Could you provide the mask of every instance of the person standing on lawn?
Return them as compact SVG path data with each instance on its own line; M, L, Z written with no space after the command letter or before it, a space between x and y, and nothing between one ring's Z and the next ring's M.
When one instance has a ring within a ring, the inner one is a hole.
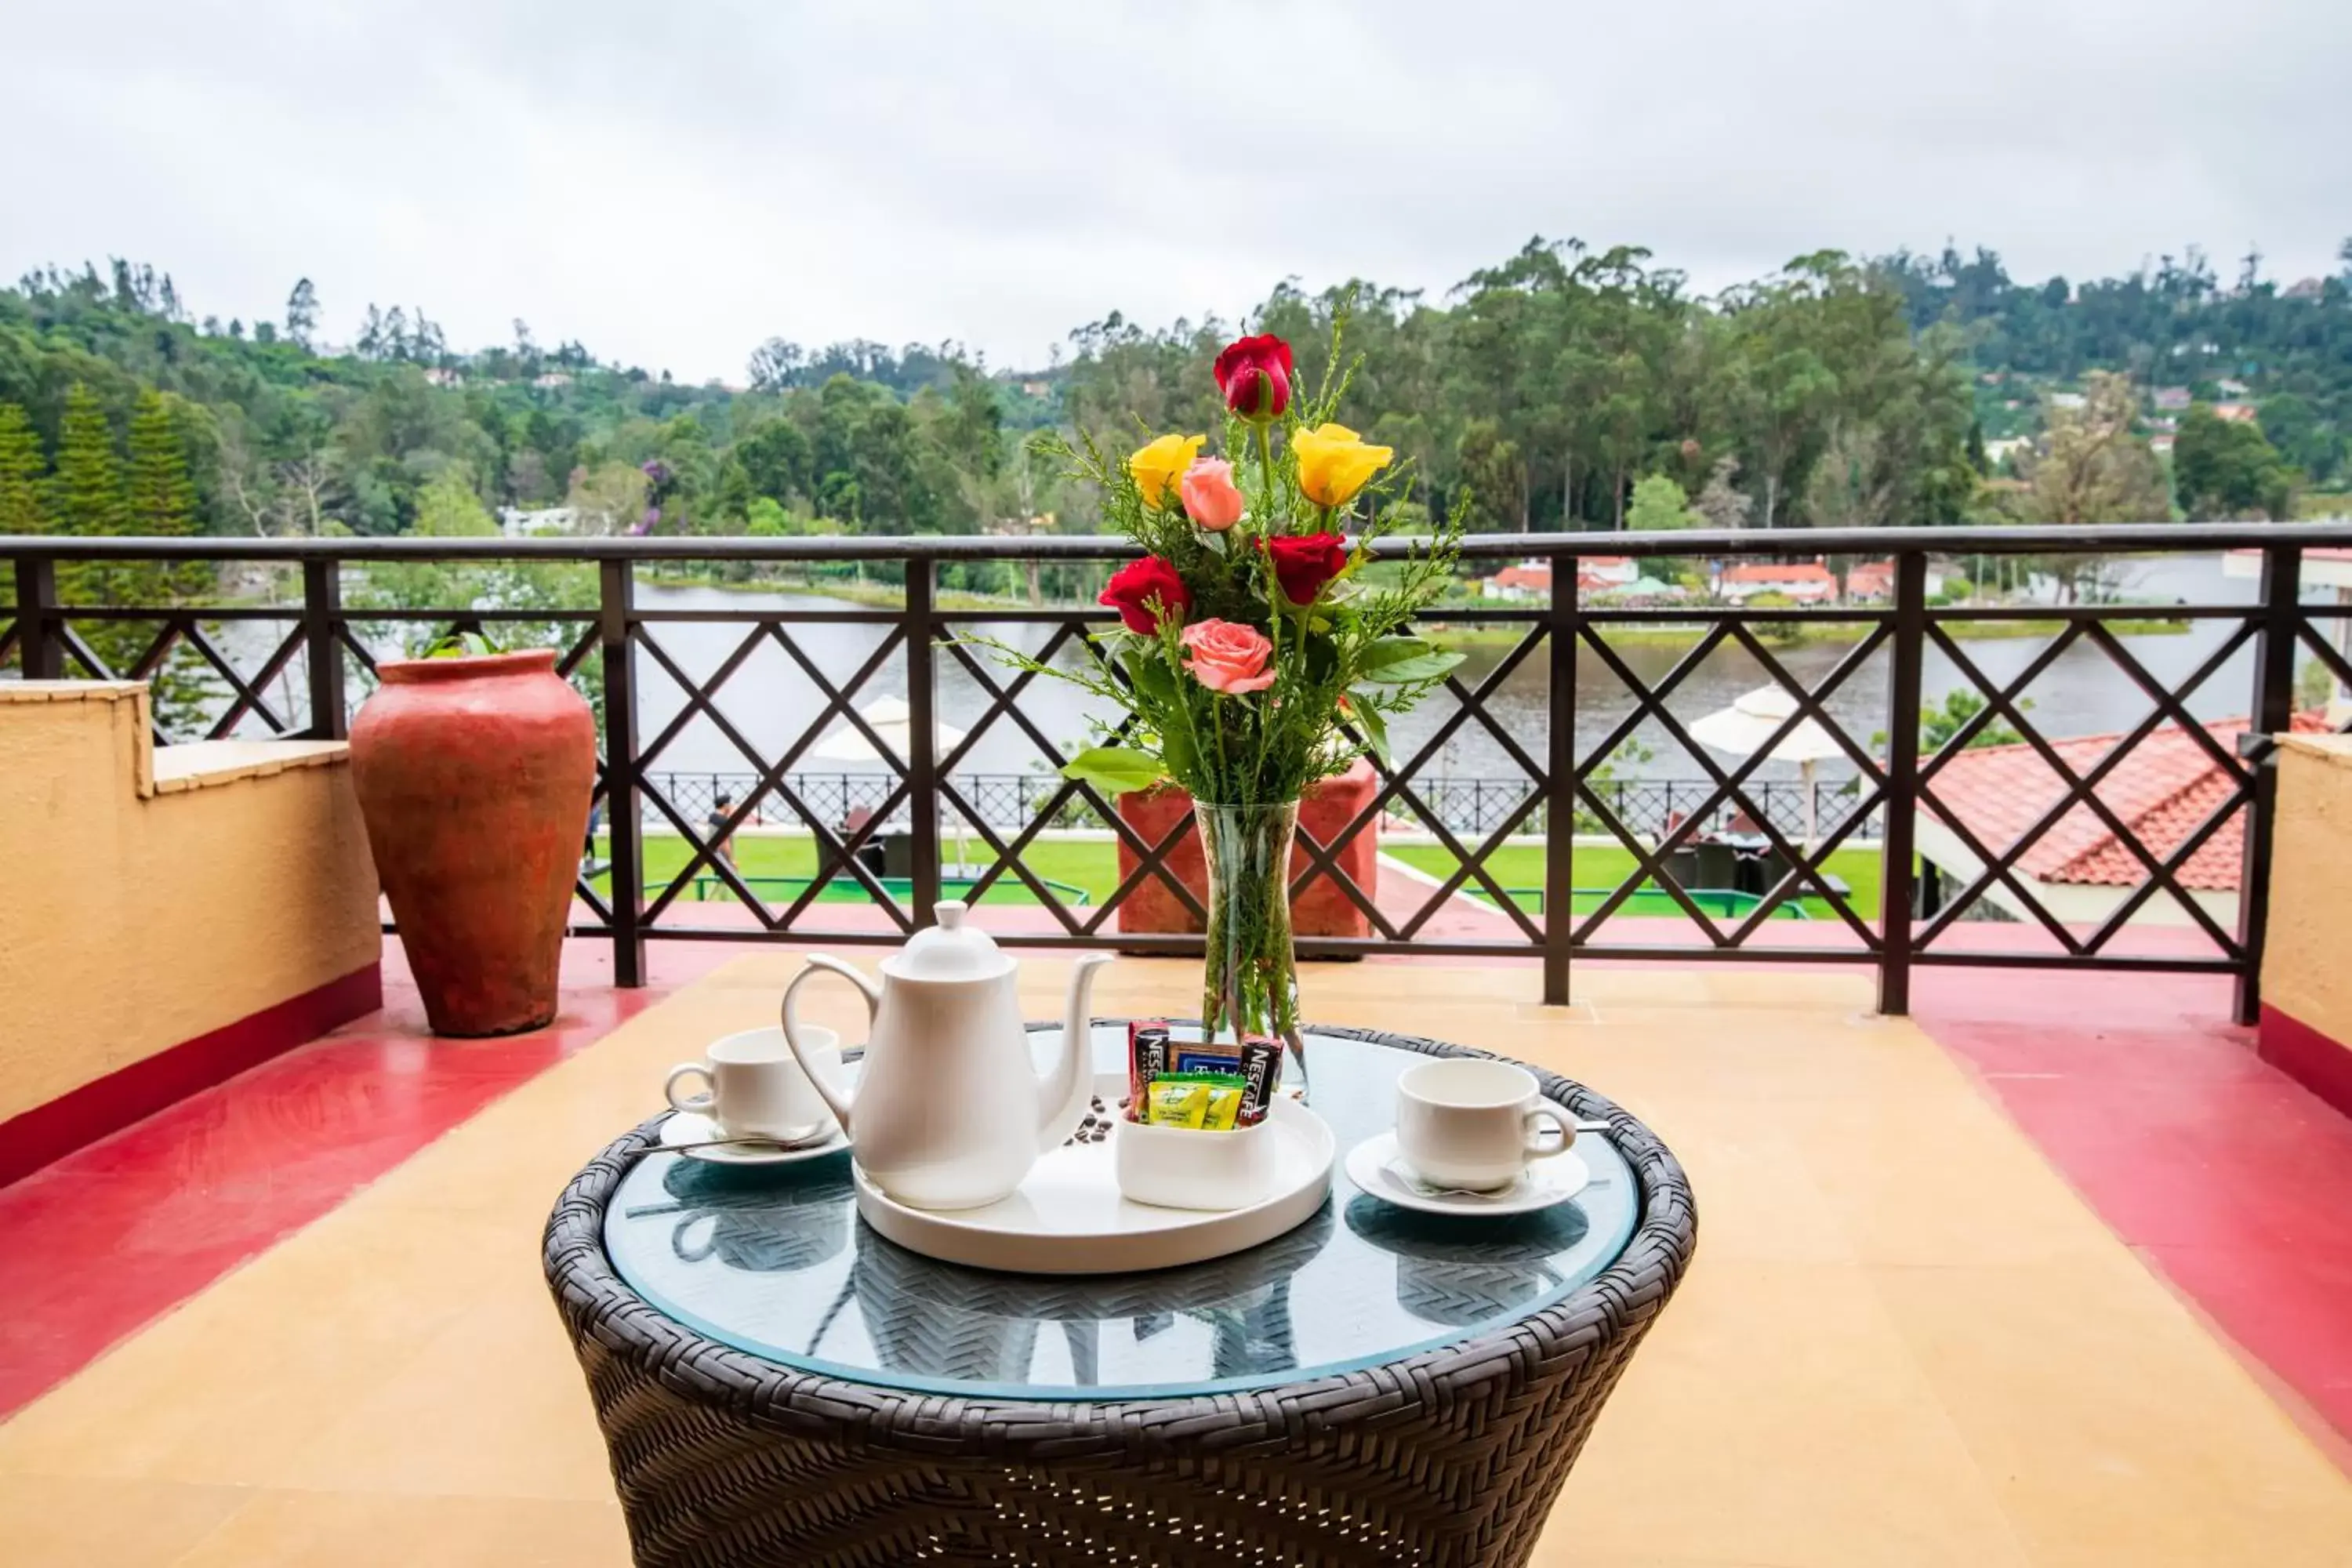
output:
M732 831L729 824L731 794L721 791L715 795L713 807L705 823L706 832L710 840L713 858L733 869L736 866L731 848Z

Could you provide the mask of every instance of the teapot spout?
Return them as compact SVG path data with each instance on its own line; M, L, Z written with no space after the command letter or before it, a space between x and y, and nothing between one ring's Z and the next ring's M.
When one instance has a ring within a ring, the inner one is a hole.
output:
M1091 992L1097 969L1112 961L1112 954L1097 952L1081 955L1076 962L1067 991L1060 1050L1039 1088L1038 1150L1042 1153L1061 1146L1075 1132L1092 1105L1094 1079L1091 1037Z

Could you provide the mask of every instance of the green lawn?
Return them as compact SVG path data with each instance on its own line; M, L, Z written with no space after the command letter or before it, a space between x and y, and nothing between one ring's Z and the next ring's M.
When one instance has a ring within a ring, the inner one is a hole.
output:
M1579 889L1599 889L1593 896L1576 899L1576 912L1586 913L1598 907L1604 895L1635 874L1637 862L1622 846L1578 846L1571 851L1572 881ZM1824 868L1848 884L1854 911L1864 921L1874 920L1879 910L1880 855L1876 849L1841 848L1830 854ZM1534 842L1506 844L1493 852L1484 862L1493 879L1510 893L1538 893L1544 884L1544 846ZM1386 846L1386 853L1440 879L1450 876L1459 863L1454 856L1441 846ZM1811 896L1801 900L1809 915L1822 919L1835 919L1825 900ZM1644 909L1632 912L1657 912L1652 907L1669 896L1647 882L1650 896L1642 900ZM1517 900L1528 910L1536 910L1540 900L1532 896ZM1465 888L1484 899L1477 883L1472 880Z
M1087 905L1100 906L1118 886L1115 845L1108 842L1047 840L1028 845L1023 858L1034 874L1048 883L1083 889ZM815 844L811 837L746 836L735 839L737 869L747 878L809 879L815 873ZM1578 889L1601 890L1576 900L1577 913L1588 912L1636 869L1632 854L1620 847L1577 846L1573 852L1573 879ZM1533 911L1544 882L1543 845L1533 841L1503 845L1486 860L1490 873L1507 890L1530 894L1518 901ZM1850 886L1854 911L1865 921L1875 919L1879 909L1879 853L1874 849L1841 848L1830 856L1826 868ZM649 889L659 890L688 859L685 841L673 834L652 834L645 841L646 875ZM1448 877L1458 862L1444 847L1428 845L1383 845L1385 852L1435 877ZM982 902L1034 905L1036 898L1009 872L992 884ZM856 879L838 875L820 897L825 901L866 902L869 895ZM1662 891L1652 887L1631 913L1672 912ZM753 887L773 902L789 902L802 891L799 883ZM983 866L992 858L983 840L966 838L967 860ZM722 882L711 880L698 890L704 899L725 900L734 897ZM1834 918L1824 900L1815 897L1801 900L1813 919ZM950 837L942 846L943 858L952 861L955 842ZM600 894L609 893L608 879L601 876L593 883ZM606 837L599 835L599 854L609 852ZM690 903L698 893L691 888L680 897ZM1465 889L1483 900L1476 882Z
M1047 841L1030 844L1022 859L1040 880L1084 890L1087 903L1099 906L1117 889L1118 879L1114 847L1108 843ZM744 878L810 879L816 873L816 846L811 836L778 837L739 835L734 843L736 868ZM646 880L650 890L666 887L690 858L685 841L674 834L649 834L645 842ZM1034 904L1037 900L1026 885L1008 871L989 888L982 902ZM824 901L867 901L870 894L855 878L839 874L820 897ZM689 888L680 898L732 900L734 894L722 881L711 880L698 889ZM800 895L800 885L765 886L752 885L772 902L789 902ZM982 867L994 858L982 839L966 838L966 860ZM955 842L950 836L942 846L943 860L952 861ZM600 894L609 893L609 878L599 876L593 884ZM608 835L598 835L599 857L610 852ZM1055 887L1057 896L1072 898L1062 887ZM707 866L698 875L711 877Z

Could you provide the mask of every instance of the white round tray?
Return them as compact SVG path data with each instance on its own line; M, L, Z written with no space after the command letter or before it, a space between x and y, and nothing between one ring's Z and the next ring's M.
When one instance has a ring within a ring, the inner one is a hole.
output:
M1110 1142L1069 1143L1041 1157L1015 1193L985 1207L957 1211L926 1211L897 1203L856 1170L856 1205L861 1215L883 1237L911 1250L949 1262L1016 1273L1069 1275L1148 1270L1200 1262L1244 1250L1287 1232L1318 1212L1328 1194L1337 1145L1330 1129L1318 1115L1286 1095L1271 1104L1265 1131L1276 1143L1273 1196L1244 1209L1214 1212L1159 1207L1128 1201L1117 1187ZM1097 1080L1106 1105L1125 1093L1124 1080L1106 1076Z

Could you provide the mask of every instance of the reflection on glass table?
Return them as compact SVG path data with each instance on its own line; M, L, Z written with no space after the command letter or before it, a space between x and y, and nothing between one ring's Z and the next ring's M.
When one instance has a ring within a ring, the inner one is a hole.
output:
M800 1370L892 1387L979 1398L1170 1397L1276 1384L1365 1368L1507 1325L1565 1297L1619 1256L1637 1217L1633 1173L1604 1139L1578 1142L1593 1180L1578 1196L1548 1212L1508 1219L1411 1215L1360 1192L1335 1168L1331 1200L1298 1228L1264 1246L1213 1262L1146 1273L1076 1277L1004 1275L937 1262L886 1241L856 1217L847 1153L770 1171L735 1170L657 1152L635 1163L605 1210L604 1247L623 1279L658 1310L721 1342ZM1417 1054L1343 1036L1311 1033L1306 1038L1312 1107L1331 1124L1341 1152L1393 1125L1394 1079ZM1124 1051L1124 1024L1101 1024L1093 1040L1098 1068L1115 1070ZM1055 1030L1034 1031L1040 1050L1051 1049Z

